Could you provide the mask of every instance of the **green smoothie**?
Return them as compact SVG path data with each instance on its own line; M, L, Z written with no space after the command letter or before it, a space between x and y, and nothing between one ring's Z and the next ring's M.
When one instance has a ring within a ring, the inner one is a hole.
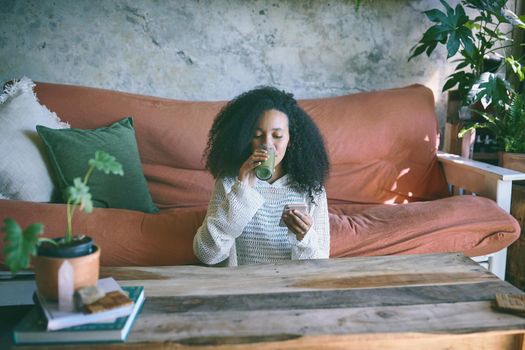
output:
M274 174L275 162L275 149L273 148L269 148L271 149L267 149L268 153L268 159L261 163L255 170L256 176L260 179L266 181L270 179L273 175Z

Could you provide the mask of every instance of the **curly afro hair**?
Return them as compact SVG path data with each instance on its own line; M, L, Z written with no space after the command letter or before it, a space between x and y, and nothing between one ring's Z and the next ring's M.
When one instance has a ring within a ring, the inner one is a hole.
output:
M272 109L277 110L287 115L289 123L290 141L282 164L284 172L290 176L293 188L308 193L310 197L321 192L329 172L329 163L323 139L316 125L310 117L297 103L292 94L270 87L265 86L253 89L238 96L226 104L216 117L209 133L207 147L204 153L206 160L206 167L215 178L222 177L236 177L242 164L252 153L251 142L259 120L265 112Z

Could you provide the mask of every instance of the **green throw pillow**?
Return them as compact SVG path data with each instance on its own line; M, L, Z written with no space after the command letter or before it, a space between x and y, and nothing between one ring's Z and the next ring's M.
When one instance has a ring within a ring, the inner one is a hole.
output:
M65 189L72 184L74 177L84 177L88 167L88 160L94 157L95 151L102 150L113 156L122 164L124 176L116 176L97 171L92 173L88 184L92 198L94 207L118 208L134 210L150 213L158 212L152 201L142 169L136 141L132 118L127 117L107 127L89 130L75 128L65 129L51 129L37 124L36 128L39 135L43 141L58 182L58 186L63 198L65 194Z

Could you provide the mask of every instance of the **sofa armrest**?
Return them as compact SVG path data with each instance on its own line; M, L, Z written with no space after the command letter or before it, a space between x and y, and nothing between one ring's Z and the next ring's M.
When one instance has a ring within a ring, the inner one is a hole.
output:
M520 172L469 159L456 155L438 151L438 159L441 164L444 171L447 182L453 194L473 194L478 195L492 199L504 210L509 213L511 207L512 181L525 180L525 173ZM485 256L473 257L473 259L503 280L505 279L506 265L506 247L498 252Z
M438 151L438 159L442 166L448 183L453 193L458 194L471 193L492 199L497 202L499 206L510 213L512 185L512 181L525 180L525 173L523 173L508 169L469 159L456 155Z

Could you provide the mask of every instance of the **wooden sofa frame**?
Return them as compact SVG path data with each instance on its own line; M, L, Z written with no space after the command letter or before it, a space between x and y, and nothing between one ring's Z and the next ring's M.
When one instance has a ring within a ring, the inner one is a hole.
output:
M520 172L469 159L457 155L438 151L438 159L444 171L449 188L454 195L477 195L495 200L501 208L510 213L511 204L512 186L513 181L525 180L525 173ZM505 279L507 252L507 247L495 253L482 256L472 257L472 259L489 270L501 279Z

